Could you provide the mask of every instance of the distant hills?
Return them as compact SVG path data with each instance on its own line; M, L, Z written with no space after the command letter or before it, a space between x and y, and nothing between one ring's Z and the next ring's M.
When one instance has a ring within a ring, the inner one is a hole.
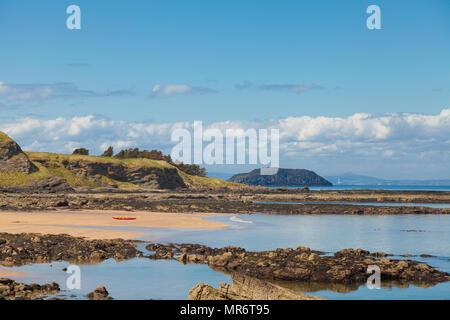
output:
M228 181L252 185L265 186L294 186L298 187L303 186L330 186L333 184L328 181L314 172L304 169L288 169L280 168L275 175L260 175L260 169L256 169L248 173L237 174L231 177Z
M335 185L387 185L400 186L404 185L415 186L450 186L450 179L434 180L396 180L382 179L374 177L361 175L350 173L346 173L341 175L335 176L326 176L326 179L330 181Z

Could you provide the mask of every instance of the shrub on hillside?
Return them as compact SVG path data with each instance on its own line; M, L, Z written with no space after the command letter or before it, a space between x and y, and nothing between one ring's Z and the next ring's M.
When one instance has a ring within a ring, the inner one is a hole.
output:
M144 150L140 151L139 148L131 148L129 149L122 150L113 157L115 157L120 159L141 158L149 159L154 160L160 160L165 161L170 164L176 167L180 170L190 175L202 176L203 177L207 175L205 168L201 168L201 167L195 164L185 164L180 162L174 163L170 155L164 155L161 151L155 150Z
M77 148L79 149L75 149L72 154L75 155L89 155L89 150L85 148Z

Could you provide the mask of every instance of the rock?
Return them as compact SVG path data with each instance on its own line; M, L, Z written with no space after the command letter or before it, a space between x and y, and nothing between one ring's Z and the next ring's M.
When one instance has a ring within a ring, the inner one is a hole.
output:
M0 296L4 299L8 300L41 299L45 296L52 294L56 294L60 292L60 288L58 284L54 283L41 285L37 284L27 284L15 282L15 281L10 279L0 278Z
M206 284L202 283L195 285L189 292L188 299L189 300L229 300L229 298L225 293Z
M138 251L135 244L130 241L120 239L110 240L90 240L80 237L74 237L66 235L16 234L0 233L0 252L0 264L6 266L20 266L29 263L47 263L55 261L66 261L78 263L97 263L112 258L120 257L124 259L128 259L138 257L142 257L142 252ZM22 251L17 249L22 247Z
M92 292L86 295L86 297L92 300L112 300L112 299L109 295L109 293L104 286L99 286Z
M0 172L15 172L19 173L28 174L35 172L39 170L29 159L27 155L23 152L19 145L12 139L8 136L2 132L0 132Z
M8 192L29 193L47 193L70 192L74 192L73 188L69 185L65 179L57 176L51 177L35 182L27 184L14 187L7 188L4 190ZM60 207L64 206L68 206L69 204L66 199L56 202L56 206Z
M314 297L299 293L267 281L261 280L235 273L237 274L232 274L232 284L221 283L218 290L206 284L202 283L195 286L190 290L188 298L190 300L323 300L322 298Z
M187 188L186 184L176 168L164 168L143 166L133 167L129 167L123 164L110 162L98 161L90 161L78 160L68 160L65 164L65 168L74 174L95 183L103 186L103 192L112 192L111 188L116 189L117 185L105 184L101 177L105 177L111 179L121 182L129 182L141 187L149 189L156 189L154 188L166 189Z
M439 271L428 265L408 260L399 260L383 258L379 260L374 257L385 257L389 255L381 252L372 253L362 249L345 249L337 252L333 255L323 255L323 252L315 251L305 247L297 247L295 251L290 248L258 252L248 252L241 248L234 247L212 248L203 245L185 244L172 244L168 245L156 244L147 245L147 250L156 252L148 258L157 259L166 259L169 255L183 263L207 263L212 269L229 273L239 273L254 278L266 280L279 280L311 282L322 282L346 284L360 284L366 282L369 276L367 272L369 265L378 265L381 270L382 276L389 280L397 280L404 283L414 283L420 280L435 284L450 281L450 275Z

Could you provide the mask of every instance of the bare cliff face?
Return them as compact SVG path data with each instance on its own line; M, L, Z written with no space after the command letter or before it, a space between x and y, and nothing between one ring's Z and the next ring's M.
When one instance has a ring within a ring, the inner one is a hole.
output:
M69 171L75 175L97 183L102 184L102 177L104 177L121 182L128 182L144 188L172 189L181 188L187 188L183 180L178 173L178 170L174 168L162 168L141 166L133 167L129 167L119 163L107 163L78 160L71 160L63 164Z
M20 173L29 174L38 171L38 169L29 159L17 143L4 133L0 132L0 172L9 172L13 173L16 172Z

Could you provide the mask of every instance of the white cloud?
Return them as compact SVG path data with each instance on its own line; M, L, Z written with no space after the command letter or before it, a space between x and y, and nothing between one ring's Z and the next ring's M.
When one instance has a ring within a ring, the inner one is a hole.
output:
M432 163L444 163L450 160L449 138L450 134L450 109L444 109L439 114L431 115L404 113L397 113L381 115L355 114L345 118L335 117L293 117L263 121L227 121L208 124L203 124L204 129L217 128L223 132L227 129L263 129L278 128L280 133L280 155L281 163L292 163L292 166L302 167L305 159L314 159L313 166L322 162L324 167L341 158L343 163L348 162L348 166L361 166L374 161L401 161L402 166L424 160L421 167L434 170L443 169ZM45 120L29 118L19 119L0 124L0 130L6 132L27 149L31 151L69 152L78 147L87 147L94 154L100 154L110 145L117 149L133 147L161 149L168 154L174 145L170 140L172 131L178 128L192 129L193 123L186 122L170 123L134 123L90 115L82 117L75 117L68 119L60 117L49 120ZM450 166L446 165L448 173L450 175Z
M192 86L185 84L156 84L152 89L150 97L168 97L176 95L190 94L201 93L208 93L215 92L214 90L209 88L196 86Z

